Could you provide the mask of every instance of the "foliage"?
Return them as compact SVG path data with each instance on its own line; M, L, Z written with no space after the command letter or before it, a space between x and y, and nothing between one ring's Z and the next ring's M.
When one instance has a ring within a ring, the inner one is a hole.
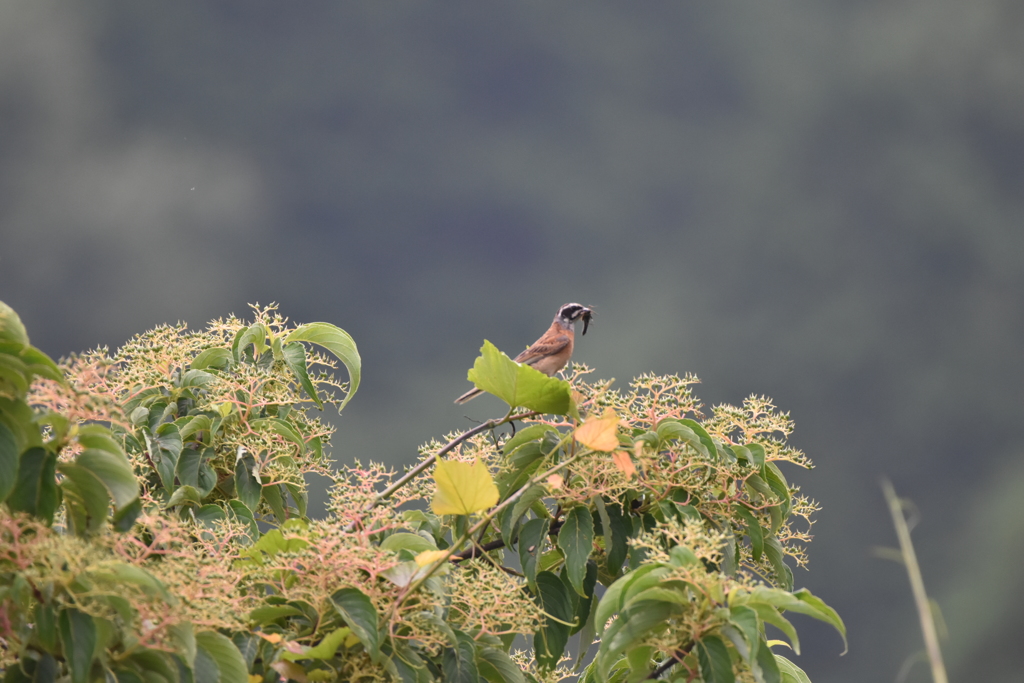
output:
M292 327L272 307L256 308L252 325L233 317L192 333L182 325L158 328L135 338L113 355L102 349L66 360L62 372L29 345L14 312L4 308L3 402L0 411L0 465L18 474L0 513L0 635L8 680L107 680L182 683L279 681L557 681L574 674L587 681L634 681L649 677L715 682L800 680L803 672L772 649L764 628L771 623L799 652L799 639L785 612L808 614L846 632L837 614L806 590L795 590L789 559L802 566L813 504L786 480L778 464L810 465L786 440L793 424L765 398L750 397L742 407L717 406L707 418L690 390L696 378L642 376L625 391L614 391L610 382L586 382L587 368L575 365L568 381L549 378L485 345L470 378L510 403L508 415L421 449L421 463L402 478L376 464L330 467L330 426L313 411L329 404L342 408L358 387L361 366L355 343L342 330L322 322ZM329 511L324 520L307 517L305 476L312 472L332 478ZM532 653L511 648L518 635L532 635ZM574 663L565 656L573 636L580 647ZM346 384L333 374L340 360L350 376ZM505 437L496 428L513 422L519 426Z

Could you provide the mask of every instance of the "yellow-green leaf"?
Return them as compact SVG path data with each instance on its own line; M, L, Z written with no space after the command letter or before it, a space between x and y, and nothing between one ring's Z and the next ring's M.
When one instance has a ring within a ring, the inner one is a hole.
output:
M435 468L434 477L437 489L431 505L434 512L439 515L465 515L484 510L496 504L499 498L499 492L486 466L478 459L473 463L439 460Z

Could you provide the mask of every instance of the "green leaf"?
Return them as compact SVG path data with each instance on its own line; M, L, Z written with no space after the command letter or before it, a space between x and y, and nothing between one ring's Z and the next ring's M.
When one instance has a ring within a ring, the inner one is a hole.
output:
M527 683L522 670L514 663L506 652L495 647L484 647L479 648L477 654L477 664L484 678L491 683Z
M383 549L397 552L401 550L407 550L411 552L415 555L425 551L430 551L437 550L436 543L417 534L405 532L399 532L389 536L382 541L380 547Z
M585 596L583 584L587 571L587 562L593 549L594 529L593 517L589 509L584 506L576 506L566 514L565 521L558 534L557 542L559 547L565 555L567 575L572 586L578 595Z
M613 576L619 574L628 552L628 540L631 535L632 529L627 519L623 516L621 507L618 503L606 504L598 497L606 513L607 521L602 515L602 523L605 540L606 568Z
M339 406L339 412L348 403L355 394L360 384L361 368L361 359L354 341L350 335L342 329L328 323L317 322L299 326L286 337L285 342L308 342L322 346L334 355L345 365L350 377L349 388L345 397Z
M759 641L757 652L756 661L757 666L753 670L758 683L781 683L782 679L780 668L775 655L770 649L764 638L762 636Z
M478 459L471 463L452 460L448 461L438 459L433 476L437 487L430 506L434 513L440 515L467 515L490 508L498 502L499 492L486 466Z
M256 624L261 625L266 625L285 617L303 615L302 611L295 607L290 605L270 605L253 609L249 615L250 620Z
M707 446L698 434L689 426L676 419L667 419L660 422L657 427L657 433L661 441L677 440L682 441L687 444L699 454L705 457L712 457L713 451L709 452Z
M142 512L142 507L141 500L137 498L130 504L119 510L116 510L112 518L113 527L118 531L122 533L128 531L134 526L134 522Z
M94 533L101 528L106 520L110 501L110 497L102 481L89 470L74 463L60 463L56 468L65 478L61 485L69 521L74 532L80 536Z
M264 500L266 500L278 521L283 524L288 518L283 495L279 484L270 484L262 487L261 494Z
M533 441L520 446L508 459L509 469L499 477L498 483L500 498L503 499L520 489L536 472L545 454L539 442Z
M478 683L480 679L476 661L476 651L475 644L471 637L459 631L456 631L457 645L453 648L447 649L444 654L442 667L443 679L446 683Z
M846 639L846 629L844 623L836 611L819 598L813 595L808 589L804 588L794 592L793 596L806 606L806 612L804 608L793 605L785 607L787 609L804 613L832 625L842 636L844 643L844 655L848 645Z
M174 475L179 455L182 449L182 441L177 426L171 423L158 424L153 433L151 455L164 488L169 492L173 490L174 484Z
M84 573L90 580L114 590L121 589L126 583L137 587L148 595L162 598L169 601L173 600L163 583L146 571L136 566L121 562L110 561L95 565Z
M769 534L764 537L764 550L775 570L776 583L784 590L789 591L793 589L793 574L791 570L784 560L784 551L780 543L774 534Z
M779 655L774 655L781 677L781 683L812 683L806 673L792 662L783 656Z
M538 562L543 545L544 538L548 535L550 521L545 518L537 518L526 522L522 527L519 535L518 552L522 569L531 588L536 590L536 581L538 566Z
M575 412L569 383L565 381L545 374L527 365L517 363L500 351L490 341L485 341L481 353L468 373L468 379L478 388L499 397L512 407L522 407L546 414L567 415Z
M18 314L8 305L0 300L0 342L11 342L27 346L30 342L25 328Z
M841 634L846 645L846 631L845 626L838 614L830 607L806 589L801 589L793 593L778 589L765 587L759 587L750 592L748 596L742 599L756 609L758 604L765 604L781 610L797 612L825 622L833 626ZM798 646L794 645L794 651L799 654ZM762 616L762 620L769 621L766 617Z
M17 481L19 460L17 445L14 433L0 421L0 504L4 501L14 488Z
M6 501L11 510L30 513L50 525L59 502L59 493L55 478L57 456L40 447L34 447L23 452L20 457L16 484Z
M800 645L798 636L796 630L788 620L784 618L777 608L770 604L759 602L749 602L748 605L756 611L759 617L763 622L771 624L784 633L789 639L794 652L799 655L800 653Z
M232 355L230 350L226 348L215 348L206 349L197 355L190 365L191 369L200 370L211 367L222 370L228 368L232 362Z
M712 635L706 635L696 643L696 648L702 676L705 683L734 683L735 677L730 656L726 645L719 637Z
M245 504L238 500L228 500L228 506L233 516L239 521L247 525L250 537L254 539L259 537L259 530L252 512Z
M592 607L595 600L595 591L598 575L598 570L596 562L588 561L586 565L586 573L583 583L583 589L584 593L576 600L576 606L574 612L574 620L575 624L570 631L570 636L580 631L584 626L588 618L592 612ZM564 582L567 577L563 575L562 577Z
M196 648L207 655L216 665L218 672L217 683L248 683L248 674L246 664L239 650L229 638L215 631L202 631L195 634ZM198 674L195 683L200 683Z
M300 653L296 653L285 651L281 653L280 658L289 661L296 661L304 659L330 659L334 656L338 648L352 632L350 628L346 627L342 627L334 630L322 638L322 639L317 645L308 648Z
M791 510L791 497L788 485L782 473L774 462L766 462L761 471L762 476L768 484L772 491L782 502L782 517L788 516Z
M546 489L541 485L534 485L525 491L513 505L509 520L513 524L517 521L532 507L534 503L543 498L547 493Z
M737 502L734 506L734 511L747 524L747 534L750 539L752 548L752 555L755 562L760 560L764 550L764 535L763 530L758 521L746 506Z
M507 455L511 454L516 449L527 442L536 440L543 436L547 431L554 431L551 426L544 424L534 424L518 431L515 435L509 438L503 446L503 453Z
M543 571L536 576L537 591L536 598L546 616L542 625L534 635L535 657L540 668L549 670L555 667L563 653L569 638L569 631L573 613L570 597L566 586L553 572Z
M756 660L759 645L762 639L756 611L744 605L734 605L729 609L730 615L729 622L742 638L742 645L733 640L734 644L740 652L746 651L744 658L749 662Z
M679 421L684 426L689 427L698 437L700 441L707 453L711 458L716 460L720 459L717 446L714 441L702 425L692 419L684 418Z
M116 456L125 457L122 448L118 443L111 435L109 429L97 424L79 425L77 439L84 448L88 448L97 449L108 452Z
M180 379L179 386L183 388L197 387L201 388L215 381L216 376L203 370L193 368L185 372Z
M126 457L122 454L115 454L108 451L94 448L87 448L77 456L75 463L80 466L89 470L101 480L109 492L117 509L121 509L133 502L139 495L139 486L130 464Z
M209 415L199 414L200 415L187 416L179 419L176 423L179 428L179 434L183 442L188 442L193 435L205 431L211 430L213 424L213 420Z
M185 485L176 489L166 504L168 508L184 504L188 504L197 506L201 505L201 499L198 491L194 486Z
M620 654L654 632L668 627L669 619L680 611L680 606L670 603L651 601L645 601L621 611L618 617L605 631L600 644L598 656L598 671L602 680L606 680L608 670Z
M296 505L296 508L300 517L305 517L307 512L308 504L308 494L303 488L298 485L290 483L285 483L284 486L288 491Z
M284 361L311 400L322 410L323 404L317 393L314 385L309 377L305 354L305 348L300 342L293 342L282 346L282 356Z
M235 477L235 487L238 498L251 513L255 513L262 495L262 485L255 473L256 465L255 460L251 454L243 451L236 460Z
M335 608L362 643L373 661L377 662L380 657L380 640L377 611L369 597L357 589L352 587L339 590L330 597Z
M251 326L244 328L236 338L232 348L234 356L236 362L240 362L248 346L252 345L254 350L252 355L253 359L257 359L267 348L266 342L268 334L266 327L260 323L256 323Z
M751 456L751 464L759 469L764 466L766 458L766 453L764 447L760 444L754 443L746 444L746 449L748 450Z
M88 683L92 679L90 675L97 638L96 626L93 617L74 608L65 608L61 613L59 619L59 625L64 657L70 671L72 683Z
M52 604L42 603L36 603L34 610L35 621L34 626L35 636L46 651L51 652L56 651L58 635L57 617Z

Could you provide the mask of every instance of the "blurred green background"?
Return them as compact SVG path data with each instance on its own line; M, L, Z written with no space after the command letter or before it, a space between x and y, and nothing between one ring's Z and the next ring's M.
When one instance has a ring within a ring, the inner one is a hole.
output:
M896 544L878 483L886 475L918 506L916 541L927 585L941 607L950 634L944 645L953 680L1019 681L1024 617L1024 463L1020 439L1024 393L1024 5L1017 0L776 3L593 2L582 4L174 2L7 0L0 4L0 297L20 313L35 344L55 357L100 345L115 346L155 324L185 320L195 328L229 312L247 316L247 303L277 301L293 321L331 321L355 335L364 359L364 385L338 424L334 456L410 463L419 443L502 412L496 398L453 406L484 337L512 354L537 337L562 302L595 305L599 316L576 356L623 385L640 372L697 373L705 403L737 403L751 393L770 395L797 420L796 441L818 468L786 473L823 505L810 549L811 569L796 578L839 610L850 630L850 654L828 628L798 618L805 654L797 660L815 682L891 681L922 646L904 569L871 554L875 546ZM927 681L927 667L917 663L904 681Z

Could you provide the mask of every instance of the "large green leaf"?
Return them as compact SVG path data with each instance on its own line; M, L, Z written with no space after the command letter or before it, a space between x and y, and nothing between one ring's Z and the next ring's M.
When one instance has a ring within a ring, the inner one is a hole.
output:
M589 509L584 506L575 506L566 515L564 523L559 531L557 542L559 547L565 555L567 575L572 586L576 593L582 596L586 595L583 584L587 571L587 562L593 549L594 529L593 517Z
M490 341L485 341L481 353L468 373L468 379L480 389L499 397L512 407L522 407L542 413L562 415L575 413L569 382L554 377L550 377L528 365L517 363L500 351Z
M477 656L477 664L484 678L493 683L527 683L520 666L516 665L505 651L498 648L485 646L478 649Z
M661 582L668 569L654 564L648 564L624 575L609 586L600 600L595 617L595 622L598 636L602 635L605 625L612 616L626 607L628 600L637 594Z
M217 683L248 683L248 676L246 663L237 647L229 638L215 631L202 631L195 634L195 639L198 651L203 652L215 662L219 673Z
M571 602L567 587L553 572L542 571L536 577L537 591L536 598L541 608L547 615L542 625L534 635L535 658L542 669L552 669L556 666L564 651L569 637L570 625L573 615Z
M543 541L547 534L549 527L549 520L545 518L537 518L526 522L522 527L519 535L518 552L522 569L531 588L536 585L537 569L538 562L543 546Z
M764 536L764 551L775 570L776 581L779 586L787 591L792 590L793 584L793 574L791 568L784 562L784 550L781 545L776 536L772 534L768 534Z
M652 633L668 627L669 619L680 611L680 605L665 602L651 601L643 601L622 611L617 618L604 632L599 649L598 658L598 668L601 680L606 680L608 671L621 654Z
M812 683L805 672L788 659L780 655L774 655L781 677L782 683Z
M139 497L139 486L130 464L125 456L96 448L86 448L75 460L76 464L90 471L103 482L111 496L117 509L123 508Z
M294 342L283 345L282 354L283 359L308 396L315 402L318 408L323 409L323 403L316 391L315 385L310 381L306 359L305 348L300 342Z
M755 562L760 560L764 550L765 543L763 530L758 521L747 507L740 503L736 503L733 507L735 512L747 525L747 534L751 542L752 550L752 556Z
M705 683L734 683L735 679L731 660L727 646L719 637L712 635L707 635L697 642L696 648L702 676Z
M457 645L445 651L443 659L443 680L447 683L478 683L480 680L478 668L476 662L476 651L475 644L472 638L466 634L456 630Z
M87 683L92 679L90 675L97 638L96 626L93 617L74 608L66 608L61 613L59 619L59 625L64 657L70 671L72 683Z
M95 533L101 528L106 520L110 501L110 496L103 482L91 470L74 463L61 463L56 468L64 477L61 486L70 524L74 532L79 535Z
M195 357L190 365L191 368L199 370L211 367L218 369L225 369L232 363L232 355L230 349L219 347L215 347L204 350Z
M0 342L13 342L18 344L29 345L29 338L25 328L19 316L12 308L2 301L0 301Z
M0 421L0 504L4 501L13 489L17 481L17 476L19 459L17 445L14 433Z
M156 426L153 433L151 455L164 488L169 492L173 490L176 465L183 446L181 437L177 426L172 423L163 423ZM150 422L155 421L154 415L157 411L155 409L150 411Z
M378 614L370 598L357 589L352 587L339 590L330 597L335 608L348 626L363 644L374 661L378 661L380 657L380 636L378 628Z
M756 660L756 666L753 670L758 683L782 683L782 676L779 663L762 635L758 646Z
M33 447L22 453L19 462L16 486L7 499L8 506L13 510L26 512L43 520L48 524L52 522L53 516L59 503L59 493L55 479L56 455L40 447Z
M352 337L345 331L331 324L322 322L316 322L299 326L286 337L285 342L306 342L316 344L323 347L335 356L345 365L350 377L349 388L345 397L339 406L339 411L348 403L355 394L360 384L361 372L361 359L356 345Z
M262 484L254 472L256 465L255 460L251 454L244 452L239 455L236 461L235 476L235 487L238 498L250 512L255 513L262 494Z

